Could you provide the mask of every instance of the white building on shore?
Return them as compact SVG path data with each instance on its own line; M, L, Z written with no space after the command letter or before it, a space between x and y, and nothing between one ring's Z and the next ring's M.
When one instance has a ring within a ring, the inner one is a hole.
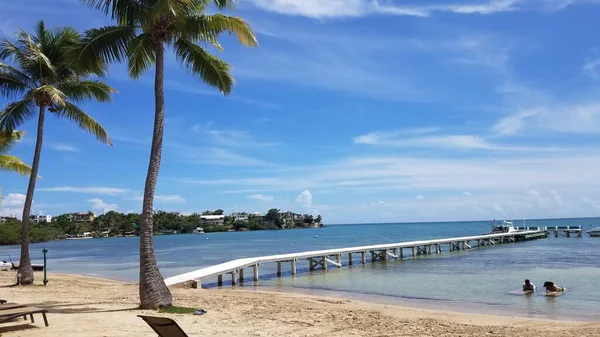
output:
M29 220L30 218L30 221L38 223L48 223L52 221L52 216L48 215L33 214L35 215L30 215Z
M202 224L211 225L224 225L224 220L225 216L223 215L201 215L200 217Z

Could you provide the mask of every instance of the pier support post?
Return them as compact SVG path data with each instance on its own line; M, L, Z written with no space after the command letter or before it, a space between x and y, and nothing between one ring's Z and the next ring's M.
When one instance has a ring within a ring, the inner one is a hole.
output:
M351 265L353 264L352 257L352 253L348 253L348 264Z
M242 284L244 283L244 270L242 267L239 271L239 283Z
M432 245L427 245L427 254L429 254L429 256L432 252Z
M367 252L363 251L361 253L361 258L362 264L366 264L366 253Z
M323 270L327 270L328 268L327 256L323 256L322 258L322 262Z
M254 273L253 277L255 282L258 282L259 281L258 264L257 264L253 266L253 275Z
M292 259L291 262L291 271L292 275L296 275L296 265L297 259Z
M403 259L403 248L401 247L397 249L399 250L398 254L399 252L398 257L399 259Z
M569 238L570 236L570 232L571 231L567 230L565 232L566 237Z
M277 261L277 274L275 274L279 277L280 277L282 273L281 270L281 262L279 261Z
M336 261L338 264L337 268L341 268L342 267L341 262L342 264L341 259L342 255L341 254L337 254L336 257Z
M416 247L415 246L411 247L412 249L412 257L415 258L416 256Z
M375 253L374 251L370 251L371 257L371 261L374 262L375 262L376 258L375 257Z
M383 261L387 261L388 259L388 249L383 249L385 250L381 251L381 257Z
M451 241L449 244L449 251L452 252L454 251L453 243Z
M237 283L237 273L236 271L232 271L231 274L232 278L231 282L232 286L235 286Z
M218 280L217 282L218 286L222 286L223 284L223 275L221 274L219 275L218 276Z

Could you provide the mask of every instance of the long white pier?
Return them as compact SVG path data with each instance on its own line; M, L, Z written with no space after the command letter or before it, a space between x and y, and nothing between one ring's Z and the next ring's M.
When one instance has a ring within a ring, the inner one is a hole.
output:
M168 278L165 281L168 286L184 282L195 281L194 286L200 288L202 279L217 276L219 287L223 284L223 275L231 275L231 284L236 285L238 281L244 283L244 269L252 268L254 282L259 282L259 268L261 264L273 262L277 263L277 276L281 276L282 263L291 263L291 275L296 275L298 260L308 259L310 271L317 269L327 270L331 264L337 268L343 267L342 256L347 256L346 263L351 266L354 262L353 255L360 255L360 263L365 264L369 255L371 262L406 258L429 254L442 254L442 245L448 245L448 251L462 250L485 246L529 240L548 237L548 232L544 230L529 230L510 233L491 234L475 236L395 243L343 248L284 254L238 259ZM408 250L406 256L404 250Z

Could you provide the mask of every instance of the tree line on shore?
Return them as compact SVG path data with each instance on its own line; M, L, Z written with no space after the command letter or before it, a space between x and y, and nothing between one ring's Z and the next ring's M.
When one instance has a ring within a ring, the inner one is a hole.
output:
M0 95L12 101L4 106L0 112L0 169L18 172L30 176L23 208L20 236L21 250L18 273L20 285L33 285L34 277L29 254L29 243L42 228L29 222L43 145L43 134L47 127L45 120L48 114L74 123L83 131L91 134L100 142L113 146L104 128L81 108L88 101L110 102L116 89L103 82L109 64L126 62L130 78L137 79L150 68L154 68L154 97L153 130L148 169L146 175L140 220L139 293L140 307L146 309L172 306L172 296L159 270L153 248L154 216L154 197L161 161L165 115L165 50L173 50L176 60L192 75L227 96L233 91L234 81L230 65L212 54L207 47L223 48L217 39L224 33L234 35L243 46L254 47L259 45L250 27L243 19L221 13L235 8L235 0L79 0L83 3L114 20L114 25L89 29L82 33L71 27L47 28L41 19L32 33L20 30L13 39L5 39L0 42ZM36 121L35 142L31 167L6 153L21 134L18 129L29 120ZM212 3L217 10L208 8Z
M153 227L155 234L169 234L174 233L187 234L192 233L200 226L205 233L213 232L271 230L322 227L322 218L319 214L315 219L312 215L303 215L292 221L286 221L279 209L270 209L265 216L253 214L237 213L241 215L247 215L247 220L236 220L235 216L225 214L222 225L202 222L201 215L224 215L223 209L212 211L207 210L201 213L194 213L187 215L175 212L168 212L160 210L154 212ZM79 236L87 232L96 237L132 235L139 235L141 213L122 213L114 211L110 211L102 215L96 217L91 221L77 221L69 214L62 214L53 218L51 222L32 223L29 230L30 242L34 243L60 239L72 236ZM0 227L0 245L18 244L22 235L22 222L14 218L8 218Z

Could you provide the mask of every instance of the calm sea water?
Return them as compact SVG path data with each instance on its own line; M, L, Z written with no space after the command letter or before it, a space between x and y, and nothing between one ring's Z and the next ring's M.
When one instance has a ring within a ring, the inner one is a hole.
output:
M297 277L289 276L289 266L284 264L284 278L275 278L275 264L265 264L260 268L261 278L258 287L248 280L244 288L290 291L375 301L385 303L465 311L496 313L528 317L555 318L574 320L600 320L600 290L597 283L600 278L600 238L589 238L585 233L583 238L550 238L520 243L479 248L470 251L447 253L397 261L392 261L320 271L308 272L308 261L299 261ZM313 250L417 240L477 235L489 231L489 222L456 222L452 223L378 224L329 226L325 228L283 231L244 232L162 236L155 237L156 255L163 275L167 277L238 258ZM48 268L50 272L72 273L131 281L137 281L139 237L60 241L31 245L33 263L42 263L42 248L48 249ZM509 292L519 289L525 277L531 279L540 289L544 281L549 280L570 289L563 295L556 298L544 297L541 292L532 296L514 295ZM591 225L600 227L600 218L584 219L528 220L527 226L581 225L586 229ZM0 259L19 259L19 246L0 246ZM215 286L213 279L202 285Z

